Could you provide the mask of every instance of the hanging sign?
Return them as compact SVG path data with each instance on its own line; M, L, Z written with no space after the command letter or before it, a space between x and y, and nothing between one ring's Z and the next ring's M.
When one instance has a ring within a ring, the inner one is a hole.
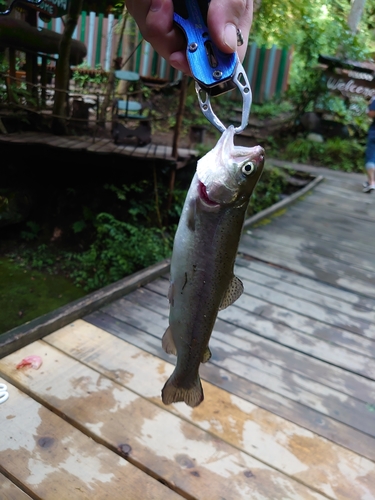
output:
M22 2L22 4L27 4L27 6L32 8L36 10L40 13L41 17L56 18L64 16L67 14L69 5L69 0L46 0L31 2L29 0L26 2Z

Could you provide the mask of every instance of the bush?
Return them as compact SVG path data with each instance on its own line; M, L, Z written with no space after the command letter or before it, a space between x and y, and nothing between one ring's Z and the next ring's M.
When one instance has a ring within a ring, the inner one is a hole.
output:
M287 171L280 169L276 167L272 167L264 170L262 175L251 198L247 213L247 217L255 214L281 200L281 195L285 192L288 182L288 175Z
M337 170L342 170L348 172L363 172L365 146L359 142L353 139L349 140L348 139L332 138L323 143L314 142L304 138L297 138L288 142L282 154L283 159L304 163L313 163Z
M138 270L151 265L169 256L172 248L172 239L166 237L160 229L137 226L115 219L111 214L101 213L96 217L97 237L89 249L81 254L75 255L80 265L72 274L76 283L82 285L86 291L93 290L105 286L126 276Z

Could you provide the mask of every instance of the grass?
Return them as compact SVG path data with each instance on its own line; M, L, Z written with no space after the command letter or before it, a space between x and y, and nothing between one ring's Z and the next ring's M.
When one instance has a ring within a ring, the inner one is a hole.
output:
M82 289L78 288L68 279L62 276L51 275L34 270L21 269L15 262L10 259L4 257L0 259L0 334L62 306L85 295L85 293Z

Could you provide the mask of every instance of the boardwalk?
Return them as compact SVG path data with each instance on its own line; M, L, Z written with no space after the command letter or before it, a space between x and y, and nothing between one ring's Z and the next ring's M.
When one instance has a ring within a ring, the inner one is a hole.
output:
M160 390L173 368L174 359L161 350L161 338L167 325L168 305L166 298L168 275L164 275L0 360L0 383L6 383L10 398L0 406L0 487L6 498L93 499L273 499L375 499L375 241L374 220L375 196L362 194L359 177L327 172L325 180L301 200L255 227L246 227L235 269L245 286L245 294L232 306L220 312L211 341L212 359L201 368L206 400L194 410L182 404L165 407L160 401ZM17 371L14 366L28 354L41 355L44 365L38 370Z
M21 133L16 133L0 135L0 144L5 143L28 145L40 144L54 148L78 151L82 151L104 155L112 154L124 157L130 157L135 160L152 161L156 160L168 163L175 163L177 159L172 156L172 147L162 144L157 144L152 142L147 145L142 147L138 147L134 144L122 144L116 145L112 138L95 138L87 136L57 136L51 133L33 132L23 132ZM197 155L195 150L183 148L178 148L178 156L177 160L182 163L194 160Z

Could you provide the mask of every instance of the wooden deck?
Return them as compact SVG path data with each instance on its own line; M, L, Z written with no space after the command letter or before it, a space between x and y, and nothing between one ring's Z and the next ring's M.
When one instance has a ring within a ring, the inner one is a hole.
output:
M151 160L159 160L167 162L175 162L176 160L172 155L172 147L166 145L151 143L143 147L138 147L134 144L126 145L115 145L112 138L94 138L87 136L57 136L49 133L33 132L21 132L23 133L0 134L0 143L11 143L28 145L35 144L41 144L56 148L61 148L70 150L83 151L105 155L112 154L130 157L134 159ZM178 148L178 161L183 162L189 161L197 157L196 151L192 149L182 148Z
M165 408L160 399L160 390L173 368L174 358L163 353L160 341L168 322L167 274L1 359L0 380L8 386L9 399L0 406L0 486L2 499L178 499L298 499L375 499L375 241L374 220L375 196L361 193L360 177L331 172L308 196L255 227L246 227L235 271L245 284L245 294L232 306L220 312L211 340L212 360L201 367L205 396L204 402L194 410L181 403ZM44 362L39 370L16 370L16 365L25 355L39 354Z

